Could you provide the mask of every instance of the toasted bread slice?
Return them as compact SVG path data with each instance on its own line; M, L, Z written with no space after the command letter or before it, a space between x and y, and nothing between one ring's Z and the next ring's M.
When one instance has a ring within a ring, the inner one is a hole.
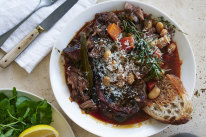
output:
M165 79L160 82L158 82L156 86L160 88L160 95L156 98L152 100L149 99L148 102L147 106L142 109L149 115L155 119L160 121L164 123L173 124L175 125L184 124L190 120L192 111L193 110L191 101L184 87L183 86L182 82L177 76L167 74Z

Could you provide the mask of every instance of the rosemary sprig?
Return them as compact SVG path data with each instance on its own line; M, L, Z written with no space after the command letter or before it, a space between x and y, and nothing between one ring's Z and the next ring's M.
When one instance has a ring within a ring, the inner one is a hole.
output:
M161 79L162 77L161 72L162 74L162 69L160 67L160 62L162 62L162 59L157 57L153 54L155 51L154 47L150 45L150 42L147 42L147 40L143 38L142 37L142 32L141 32L137 30L135 25L132 21L128 20L123 20L123 22L124 28L127 33L131 33L135 35L135 47L133 51L131 52L135 52L137 53L133 55L136 55L135 59L140 62L141 67L146 66L149 70L149 72L147 76L148 81L150 79Z

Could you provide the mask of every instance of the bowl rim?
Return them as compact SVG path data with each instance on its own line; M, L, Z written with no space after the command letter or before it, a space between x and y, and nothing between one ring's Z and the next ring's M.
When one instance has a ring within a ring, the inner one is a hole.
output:
M111 1L106 1L99 3L96 4L91 6L83 11L79 13L73 18L69 21L68 20L68 25L71 22L84 12L97 6L99 6L110 3L119 3L130 2L143 5L143 6L147 6L148 8L152 8L152 10L155 10L159 12L162 16L167 18L172 21L172 22L178 29L182 31L183 30L171 17L161 10L150 4L145 4L147 3L131 0L123 0L119 1L115 0L109 0ZM187 45L191 53L192 59L191 61L194 66L194 82L192 86L193 88L192 94L190 96L191 99L194 91L194 90L196 82L196 66L194 54L189 41L185 34L184 33L182 34L188 44L189 45ZM103 134L100 134L89 128L85 127L79 123L77 123L73 117L70 117L65 111L60 104L61 104L59 100L58 100L56 96L55 97L58 103L67 116L79 126L84 129L94 134L102 136L101 135ZM52 59L52 55L54 52L56 47L54 46L53 47L50 59L50 79L52 90L54 89L53 86L51 76L52 74L51 69L52 65L51 61ZM166 126L157 132L155 133L156 134L162 131L171 125L166 125ZM58 38L54 45L57 45L57 44L61 38L59 37ZM59 36L62 36L60 35L64 32L62 31ZM150 134L149 136L154 135L154 134ZM55 96L55 93L54 94Z
M52 109L57 112L59 116L63 119L68 128L69 128L72 135L72 137L75 137L74 133L71 127L67 121L61 113L52 103L48 102L46 103L50 104ZM44 100L44 98L39 96L35 94L24 90L18 89L16 89L17 93L19 92L25 94L32 96L41 100ZM0 88L0 93L2 93L4 91L11 91L11 93L13 89L7 88Z

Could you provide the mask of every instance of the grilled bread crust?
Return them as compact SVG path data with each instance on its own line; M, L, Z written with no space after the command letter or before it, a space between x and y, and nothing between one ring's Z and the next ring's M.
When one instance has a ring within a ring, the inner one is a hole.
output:
M176 76L167 74L165 79L160 82L157 83L157 87L159 87L161 91L159 96L155 99L151 100L148 100L147 106L142 109L149 115L155 119L161 121L161 122L176 125L183 124L187 123L190 119L191 118L191 114L193 110L191 101L183 85L181 80L177 77Z

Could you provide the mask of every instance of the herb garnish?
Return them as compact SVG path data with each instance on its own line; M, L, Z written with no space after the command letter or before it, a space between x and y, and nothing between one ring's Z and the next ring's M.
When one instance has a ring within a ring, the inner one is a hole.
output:
M61 51L55 47L55 48L60 54Z
M135 25L132 21L128 20L123 20L123 22L124 28L127 33L131 33L135 35L135 47L133 51L131 52L135 52L135 53L131 55L136 55L135 58L136 61L140 61L140 65L143 66L147 66L147 67L149 71L147 78L148 80L151 79L161 79L162 77L161 72L162 74L162 70L160 66L160 62L164 61L160 58L162 57L157 57L154 53L156 49L152 46L151 47L150 42L147 42L147 39L142 38L142 35L143 33L139 31L138 32Z
M13 88L13 97L9 98L4 94L0 92L0 137L18 137L19 134L24 130L32 126L39 124L50 124L52 119L52 114L51 107L47 102L46 100L41 101L37 102L32 100L29 98L22 96L17 96L16 88Z
M88 53L86 45L86 37L85 33L81 33L80 36L81 50L80 48L81 56L81 70L85 73L85 77L86 77L89 83L89 89L91 89L93 85L93 72L89 63L88 57Z

